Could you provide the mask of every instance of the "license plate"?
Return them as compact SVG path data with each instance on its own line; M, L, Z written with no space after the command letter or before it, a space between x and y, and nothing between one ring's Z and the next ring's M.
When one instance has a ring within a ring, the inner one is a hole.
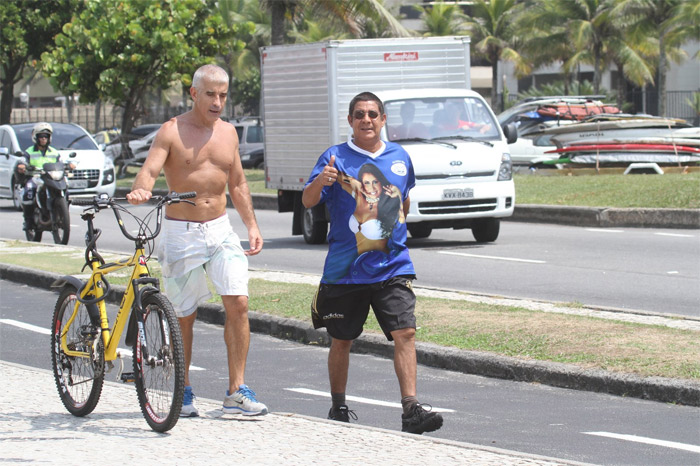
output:
M452 199L470 199L474 197L474 192L472 188L466 188L462 189L445 189L443 192L442 198L447 200Z
M68 185L72 188L87 188L88 186L88 180L70 180Z

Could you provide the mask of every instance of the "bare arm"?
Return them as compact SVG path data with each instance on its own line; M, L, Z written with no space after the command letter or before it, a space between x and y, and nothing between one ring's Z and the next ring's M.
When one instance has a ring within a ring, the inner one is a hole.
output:
M146 159L142 167L136 177L132 185L132 191L125 196L130 204L141 204L151 199L153 187L167 159L170 147L168 135L169 131L174 131L170 122L166 122L156 136L149 151Z
M237 152L229 176L228 183L231 200L248 231L249 249L244 253L247 255L255 255L259 253L263 246L263 239L258 226L254 211L249 188L243 171L238 153Z
M329 163L325 166L323 171L317 175L313 182L308 185L304 190L302 196L302 203L307 209L317 205L321 198L321 192L325 186L329 186L336 182L339 173L335 167L334 169L335 155L331 155Z

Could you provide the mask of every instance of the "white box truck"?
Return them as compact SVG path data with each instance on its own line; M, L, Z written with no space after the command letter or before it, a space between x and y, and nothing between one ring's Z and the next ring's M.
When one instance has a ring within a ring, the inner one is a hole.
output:
M427 238L435 228L471 229L476 240L482 242L496 241L499 233L501 218L513 215L515 197L508 143L517 140L515 126L500 128L491 109L479 94L470 90L470 41L468 37L449 36L426 38L336 40L315 43L261 47L261 105L265 128L264 134L266 187L278 190L278 211L283 212L294 211L292 235L302 234L308 243L323 243L326 239L328 224L324 205L305 210L301 202L303 186L318 158L329 146L347 141L351 134L347 119L349 101L363 90L373 92L384 101L387 120L381 139L401 143L410 156L415 168L416 185L410 192L410 210L406 220L409 232L413 238Z

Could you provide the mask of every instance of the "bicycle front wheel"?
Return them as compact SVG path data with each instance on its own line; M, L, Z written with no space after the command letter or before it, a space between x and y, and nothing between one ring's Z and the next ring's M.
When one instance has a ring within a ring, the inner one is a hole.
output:
M66 287L61 293L55 307L52 324L51 337L52 366L56 384L62 402L68 411L75 416L84 416L92 412L99 401L104 381L104 348L100 332L100 328L92 323L86 307L82 304L78 304L77 314L70 327L66 328L75 308L77 301L75 287ZM85 353L84 357L67 355L61 347L61 335L66 331L66 345L69 350Z
M146 294L141 303L144 311L143 338L139 335L134 342L133 361L136 388L141 409L146 420L152 429L158 432L165 432L173 428L179 419L184 393L184 351L180 327L171 304L163 294L159 293ZM145 339L146 347L141 339Z

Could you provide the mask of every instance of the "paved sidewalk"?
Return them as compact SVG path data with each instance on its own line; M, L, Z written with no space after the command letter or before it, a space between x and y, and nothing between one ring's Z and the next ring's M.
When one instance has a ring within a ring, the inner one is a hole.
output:
M83 418L74 417L66 411L59 399L52 374L47 371L0 361L0 377L5 391L0 399L0 463L23 463L74 464L82 462L114 464L118 463L143 465L156 464L232 464L243 461L258 465L315 465L348 464L427 465L431 464L480 466L571 465L582 464L503 450L362 426L355 424L350 425L287 413L273 413L260 418L242 420L220 413L220 401L198 398L197 403L202 417L183 419L167 434L158 434L149 428L141 413L133 385L122 385L112 382L105 383L100 401L92 414Z

